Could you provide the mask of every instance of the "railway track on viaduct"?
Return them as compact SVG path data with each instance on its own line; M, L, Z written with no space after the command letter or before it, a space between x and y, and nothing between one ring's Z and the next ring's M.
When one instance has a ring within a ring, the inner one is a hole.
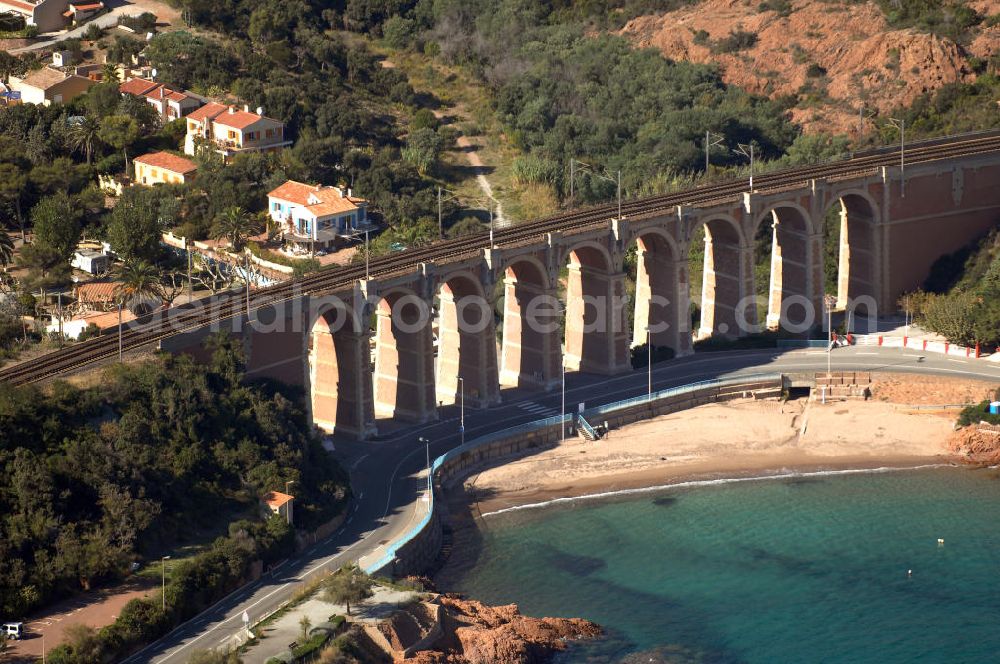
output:
M125 352L144 347L171 336L246 314L246 303L242 292L230 292L171 310L167 319L131 325L122 333L122 347ZM119 339L116 328L98 337L1 370L0 380L17 385L37 382L117 356ZM814 179L871 175L900 163L899 147L877 149L856 153L847 159L760 174L754 177L754 191L763 192L800 186ZM413 269L422 262L449 262L474 256L491 246L489 234L484 232L408 250L370 261L369 273L372 278L393 276ZM564 231L583 231L607 224L618 212L617 205L602 205L572 210L493 233L493 246L504 247L539 239L549 233ZM351 265L327 270L259 290L251 295L251 309L258 309L304 295L328 293L345 290L366 276L365 265ZM706 204L737 196L748 190L748 180L744 177L692 188L681 192L659 195L623 202L621 210L624 218L668 212L680 205ZM986 132L930 140L909 145L905 150L905 163L910 165L1000 151L1000 132Z

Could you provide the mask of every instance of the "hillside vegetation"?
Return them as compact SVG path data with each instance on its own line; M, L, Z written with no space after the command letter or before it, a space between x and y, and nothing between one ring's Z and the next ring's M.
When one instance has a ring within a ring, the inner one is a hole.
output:
M233 531L244 533L231 543L230 559L235 567L241 557L286 556L292 546L291 530L280 518L266 524L256 516L260 498L269 490L283 490L287 480L295 480L297 524L307 528L333 517L346 500L346 477L312 434L299 407L271 385L242 383L241 351L229 341L215 339L213 360L207 368L183 357L109 369L99 387L80 389L61 382L46 390L0 384L0 570L0 614L15 618L54 598L123 576L132 561L161 555L177 543L191 542L205 528L225 532L225 518L252 517ZM217 581L201 579L189 591L210 595L216 590ZM242 576L239 567L231 575Z
M925 328L944 336L953 343L969 346L979 344L991 352L1000 345L1000 230L995 230L983 238L952 254L945 255L936 261L922 289L905 295L899 300L900 307L913 312L916 321Z

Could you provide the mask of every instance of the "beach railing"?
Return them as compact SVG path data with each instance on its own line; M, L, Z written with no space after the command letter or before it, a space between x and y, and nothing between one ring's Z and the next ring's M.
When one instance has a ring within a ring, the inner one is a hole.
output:
M593 430L586 418L595 418L628 408L686 394L691 394L707 388L723 388L742 384L780 381L783 375L779 373L741 375L720 379L712 379L657 391L652 394L623 400L585 410L578 419L581 428ZM463 460L492 444L539 432L562 425L564 431L574 419L573 414L563 414L510 427L478 437L452 449L435 458L431 467L431 477L440 480L438 476L445 465ZM359 561L359 565L367 574L376 574L391 566L397 559L400 551L423 534L435 518L435 491L428 491L428 512L414 527L386 546L384 553L371 562ZM483 460L472 458L471 463Z

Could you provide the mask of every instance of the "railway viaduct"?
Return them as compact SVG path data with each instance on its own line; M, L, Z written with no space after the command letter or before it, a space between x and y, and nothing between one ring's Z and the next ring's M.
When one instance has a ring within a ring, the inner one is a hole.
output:
M631 371L630 347L647 342L672 348L678 356L692 353L692 337L746 334L766 308L766 326L804 330L822 321L824 287L824 223L839 223L838 307L871 311L894 311L897 295L920 285L936 258L959 248L1000 223L1000 153L987 152L897 167L887 166L764 188L610 218L410 265L373 278L362 278L331 292L303 294L292 306L263 307L241 331L251 375L270 377L305 388L312 422L325 430L363 439L374 436L380 419L420 423L436 419L439 406L464 399L466 407L486 408L499 402L502 387L557 389L563 369L609 375ZM691 331L688 257L692 242L705 242L700 328ZM772 237L768 301L755 301L755 241L762 229ZM202 331L172 337L163 348L198 355ZM634 294L627 292L627 269L635 284Z

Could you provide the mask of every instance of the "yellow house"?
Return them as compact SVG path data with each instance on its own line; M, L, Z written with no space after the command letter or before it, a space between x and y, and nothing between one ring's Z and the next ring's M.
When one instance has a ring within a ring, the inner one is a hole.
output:
M84 77L66 73L49 67L45 67L39 70L29 72L24 78L10 77L10 89L20 93L21 102L47 106L65 103L87 91L96 82Z
M196 164L190 160L167 152L157 152L143 155L134 159L135 173L135 183L150 186L157 184L183 184L195 175L197 168Z

